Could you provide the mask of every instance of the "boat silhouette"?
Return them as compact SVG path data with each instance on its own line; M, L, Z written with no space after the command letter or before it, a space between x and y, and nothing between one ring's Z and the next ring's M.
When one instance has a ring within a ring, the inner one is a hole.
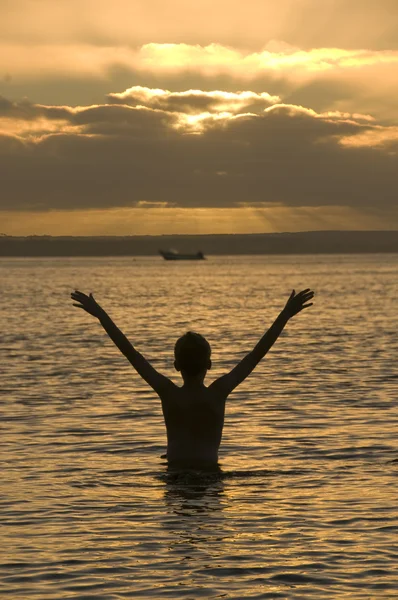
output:
M186 253L182 254L175 250L171 249L166 251L163 250L159 250L160 255L166 260L204 260L205 258L203 252L199 251L196 253Z

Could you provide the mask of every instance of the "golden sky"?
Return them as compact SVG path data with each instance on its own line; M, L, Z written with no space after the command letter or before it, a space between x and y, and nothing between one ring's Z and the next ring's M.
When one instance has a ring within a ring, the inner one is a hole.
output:
M185 1L79 0L2 0L0 10L0 233L71 235L294 231L317 229L398 229L398 110L398 0L313 0Z

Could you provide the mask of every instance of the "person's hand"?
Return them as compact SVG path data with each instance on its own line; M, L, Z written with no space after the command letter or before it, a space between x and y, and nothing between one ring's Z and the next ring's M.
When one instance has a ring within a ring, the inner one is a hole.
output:
M314 292L308 288L296 294L294 289L292 292L282 312L290 319L304 309L310 307L314 303L309 302L314 296Z
M102 312L103 312L101 307L96 301L91 293L87 295L77 290L71 294L71 299L78 303L73 303L73 306L80 308L84 310L95 317L99 318Z

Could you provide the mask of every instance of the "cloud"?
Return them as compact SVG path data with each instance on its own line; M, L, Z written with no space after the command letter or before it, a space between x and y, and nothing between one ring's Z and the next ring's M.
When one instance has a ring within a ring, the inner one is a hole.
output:
M398 51L389 50L379 51L360 49L348 49L322 47L305 50L285 44L273 44L268 48L255 52L247 52L213 43L207 46L180 44L164 44L150 43L142 46L134 58L136 67L158 71L176 71L188 70L193 67L209 75L216 75L226 71L243 80L249 80L266 71L277 72L287 71L292 73L301 74L338 69L353 69L368 66L398 63Z
M44 224L57 211L84 210L88 221L95 210L105 222L111 206L124 211L175 211L176 219L192 210L211 212L212 207L239 211L248 206L259 217L268 205L267 218L293 208L300 223L308 210L313 221L327 210L337 224L379 206L385 216L396 205L398 126L396 99L398 92L398 21L397 0L321 0L254 0L243 5L240 0L164 1L115 0L111 3L88 0L57 2L50 0L7 0L0 3L0 95L0 132L0 209L42 211ZM37 101L10 101L27 96ZM111 95L108 90L126 90Z
M335 47L319 47L306 50L281 42L272 42L257 51L248 51L214 42L205 46L182 43L146 43L139 47L119 46L98 46L86 43L57 45L41 44L35 45L33 53L29 45L3 42L0 63L0 71L13 73L27 77L42 77L62 73L66 75L78 74L91 77L105 76L110 69L116 65L133 70L149 72L158 74L195 71L208 76L215 76L225 73L243 81L250 81L265 73L278 74L287 73L299 79L307 77L312 74L326 71L353 70L367 67L389 65L396 66L398 62L398 50L347 49Z
M113 103L120 102L136 105L141 101L148 107L148 90L153 82L162 89L163 96L151 89L152 105L164 109L166 99L170 110L196 111L204 100L209 104L208 112L212 112L218 102L241 109L242 98L236 97L236 89L251 89L263 98L253 98L254 103L267 101L264 89L270 90L269 102L274 103L276 97L289 98L290 102L313 106L319 111L324 109L371 113L382 119L397 122L395 98L398 93L398 50L347 49L335 47L323 47L304 49L282 42L270 42L256 51L214 43L207 45L180 43L147 43L140 46L116 45L98 45L91 43L25 44L2 41L0 45L0 72L12 74L11 82L3 83L3 93L10 94L28 90L37 97L55 97L57 102L70 104L77 95L80 101L95 97L97 102L101 102L111 80L129 84L129 89L122 94L113 94L109 101ZM224 91L224 97L200 97L200 89L214 89L215 83ZM192 90L190 99L178 91L188 83L198 91L195 97ZM235 99L226 103L225 90L235 95ZM131 80L137 83L131 88ZM165 89L171 90L166 97Z
M109 101L126 105L143 106L159 109L168 112L175 112L189 114L195 114L223 112L233 113L258 111L281 101L280 96L272 96L266 92L258 93L249 91L229 92L217 90L213 91L191 90L180 92L173 92L161 89L152 89L140 86L134 86L121 93L108 94Z
M304 49L316 48L325 45L330 47L388 49L398 48L397 30L398 26L396 0L349 0L277 0L252 0L244 5L240 0L204 0L194 3L183 0L170 0L166 3L161 0L115 0L111 3L94 0L72 0L55 2L51 0L4 0L0 5L0 39L18 41L28 45L44 41L54 45L87 42L100 46L139 46L150 41L161 43L173 41L205 46L216 40L223 45L251 49L261 47L271 40L282 40Z
M374 148L379 147L392 154L396 154L398 150L398 127L390 127L376 126L371 129L355 135L349 135L340 139L340 143L342 146L353 147L370 147Z
M301 106L279 103L269 105L270 98L246 91L228 95L218 91L189 91L174 93L164 90L132 89L123 94L110 94L111 98L136 103L146 101L147 105L108 104L83 107L56 107L0 100L0 179L2 183L1 210L105 209L111 207L144 207L146 202L178 207L227 207L276 205L297 207L340 206L363 209L377 205L386 208L395 206L398 166L398 145L395 128L382 126L365 115L326 111L322 113ZM225 102L230 103L231 110L225 111ZM196 112L202 107L205 113Z

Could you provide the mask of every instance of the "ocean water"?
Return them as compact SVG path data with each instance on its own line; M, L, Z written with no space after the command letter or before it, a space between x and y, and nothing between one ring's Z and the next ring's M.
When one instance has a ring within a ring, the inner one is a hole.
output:
M157 258L0 259L1 366L0 371L1 430L0 447L2 474L0 489L0 596L8 599L101 600L162 598L181 599L381 599L398 597L397 423L398 369L398 255L214 257L199 263L168 263ZM281 310L292 288L298 290L307 287L316 290L315 305L294 318L264 361L228 399L220 457L222 476L170 476L160 456L165 452L165 433L159 400L113 346L95 319L72 306L68 295L74 288L93 293L132 342L161 370L178 382L179 375L173 371L173 344L189 328L203 333L213 346L213 365L208 380L229 370L251 348Z

